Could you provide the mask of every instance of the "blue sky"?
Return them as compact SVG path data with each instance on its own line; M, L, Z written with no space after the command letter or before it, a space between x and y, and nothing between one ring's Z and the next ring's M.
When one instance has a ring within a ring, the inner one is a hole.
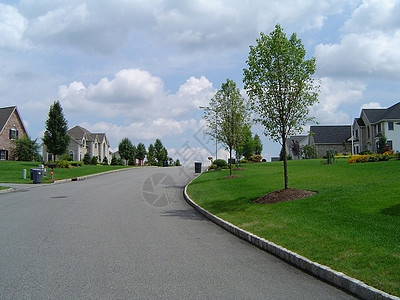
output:
M400 101L400 1L383 0L359 1L288 0L280 1L257 0L143 1L20 0L22 1L0 1L0 106L17 105L31 137L41 139L50 105L56 100L60 101L69 126L80 125L93 132L105 132L114 151L123 137L127 137L135 144L142 142L147 145L160 138L173 158L189 163L193 160L204 160L215 152L215 144L204 135L204 123L200 106L206 106L215 92L227 78L234 80L239 88L243 88L242 80L250 45L254 45L261 32L270 33L279 22L287 34L296 33L306 47L308 57L316 56L317 68L315 78L321 82L320 102L311 108L311 113L321 125L350 124L353 118L358 116L362 107L387 107ZM261 135L264 145L263 156L268 159L279 154L280 146L271 142L264 136L262 127L254 124L252 132ZM220 145L219 158L227 157Z

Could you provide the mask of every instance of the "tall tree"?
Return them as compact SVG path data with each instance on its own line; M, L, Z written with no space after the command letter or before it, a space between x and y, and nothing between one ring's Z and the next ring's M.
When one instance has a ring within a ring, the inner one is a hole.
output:
M15 140L14 139L15 147L12 151L13 156L17 158L18 161L34 161L38 159L39 157L39 144L37 144L37 139L33 140L32 140L27 136L25 135Z
M130 158L131 160L134 155L133 150L134 152L133 146L131 142L128 138L123 138L118 147L118 151L121 158L125 160L126 164Z
M232 175L232 151L238 148L243 140L249 123L247 110L242 96L234 81L227 79L227 81L221 85L221 89L217 91L213 98L210 101L210 106L205 108L203 117L208 123L209 131L207 133L225 145L225 146L229 151L230 155L229 163L230 161L230 175Z
M163 145L160 139L156 139L154 146L155 157L157 160L158 165L162 165L163 161L166 161L168 157L168 152L166 148Z
M141 164L144 159L145 159L146 155L146 148L144 144L143 143L139 143L137 146L136 157L140 162Z
M280 25L278 24L270 35L261 34L255 46L250 46L249 56L247 61L248 69L244 69L244 86L251 102L252 108L258 116L256 120L264 126L264 133L282 145L284 160L284 188L288 188L286 144L287 137L300 132L305 124L313 119L309 116L309 108L318 101L318 88L314 83L312 76L315 71L315 58L305 59L306 52L300 39L293 33L289 40Z
M259 155L261 155L263 149L263 145L260 138L258 134L255 134L253 140L254 150L254 154Z
M147 163L151 165L155 165L156 164L155 153L155 149L153 144L151 144L148 146L147 157Z
M45 131L43 141L46 147L48 152L54 155L54 161L56 160L56 156L66 153L69 144L70 138L67 132L68 128L67 125L67 121L64 116L62 108L59 101L55 101L51 106L48 114L48 118L45 124Z

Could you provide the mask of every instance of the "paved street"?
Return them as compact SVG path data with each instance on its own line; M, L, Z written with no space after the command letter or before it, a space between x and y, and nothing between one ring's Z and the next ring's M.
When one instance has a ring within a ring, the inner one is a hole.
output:
M228 233L200 215L185 202L182 195L183 186L195 175L193 169L171 168L137 168L89 178L85 180L47 186L23 187L15 192L0 195L0 299L181 299L186 298L215 299L352 299L349 295L310 276Z

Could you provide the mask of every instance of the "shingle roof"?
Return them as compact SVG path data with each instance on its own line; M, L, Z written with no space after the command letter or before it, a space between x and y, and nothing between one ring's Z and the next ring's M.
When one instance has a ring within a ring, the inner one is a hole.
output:
M400 118L400 102L396 104L395 104L387 109L385 113L383 114L382 119L387 120L392 120L394 119L399 120Z
M351 125L340 125L338 126L311 126L309 130L315 134L313 136L315 144L341 144L346 141L351 137Z
M400 120L400 102L399 102L386 109L364 109L362 110L365 114L370 123L373 124L386 120Z
M355 119L358 125L361 126L365 126L365 125L364 121L360 118L357 118Z
M1 132L9 119L11 115L16 108L16 106L12 106L10 107L0 108L0 132Z
M82 140L83 137L86 133L87 139L87 140L92 141L94 140L92 136L92 133L90 132L86 129L77 125L77 126L74 127L68 130L67 132L69 136L76 140Z

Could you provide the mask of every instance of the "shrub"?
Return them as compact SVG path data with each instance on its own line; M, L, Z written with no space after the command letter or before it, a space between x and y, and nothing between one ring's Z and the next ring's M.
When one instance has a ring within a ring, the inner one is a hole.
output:
M83 165L83 162L81 161L72 161L71 160L70 165L75 167L79 167Z
M248 160L245 158L244 158L240 160L240 163L243 164L248 163Z
M97 156L93 156L90 160L90 164L92 165L96 165L98 162L98 157Z
M58 161L57 162L57 168L70 168L71 166L70 162L66 160L60 160Z
M219 168L228 167L228 165L226 161L222 159L217 159L213 161L213 164L217 166Z
M91 158L90 159L90 155L91 154L87 153L84 155L83 162L86 166L87 165L90 164Z
M102 161L103 165L108 165L108 158L105 156L103 159L103 163Z
M262 158L262 156L258 154L254 154L256 155L252 155L250 158L251 161L255 163L257 163L261 162Z

